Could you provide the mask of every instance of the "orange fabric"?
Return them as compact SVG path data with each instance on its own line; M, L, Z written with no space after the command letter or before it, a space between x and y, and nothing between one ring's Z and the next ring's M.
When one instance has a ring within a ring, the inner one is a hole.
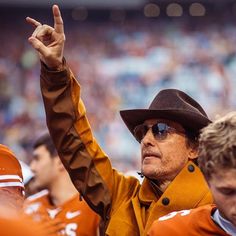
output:
M92 211L89 207L85 201L79 199L79 195L77 195L63 204L56 207L50 204L48 193L35 199L27 200L24 208L25 213L29 215L36 221L45 223L45 228L48 228L49 231L53 232L57 235L76 236L76 235L83 236L93 236L97 235L97 233L99 222L99 216Z
M0 223L1 235L6 236L46 236L42 228L37 225L31 220L24 217L17 215L19 216L10 217L2 216L1 214L0 219Z
M27 217L14 209L7 206L1 204L0 209L0 235L3 236L47 236L45 232L41 226L37 224L28 217Z
M153 223L148 234L150 236L217 236L227 236L228 234L224 232L221 228L216 225L211 218L211 214L215 207L216 206L210 205L205 206L190 210L184 210L176 212L173 212L167 215L160 218Z

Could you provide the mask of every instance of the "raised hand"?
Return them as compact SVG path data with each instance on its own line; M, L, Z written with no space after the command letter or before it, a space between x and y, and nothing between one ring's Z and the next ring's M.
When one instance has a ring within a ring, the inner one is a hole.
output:
M35 27L33 34L28 39L32 46L38 51L41 62L42 61L51 69L58 70L61 68L62 64L64 48L65 38L63 20L61 16L60 10L57 5L53 5L52 9L54 20L54 28L48 25L44 24L43 25L39 22L32 18L28 17L27 16L26 21Z

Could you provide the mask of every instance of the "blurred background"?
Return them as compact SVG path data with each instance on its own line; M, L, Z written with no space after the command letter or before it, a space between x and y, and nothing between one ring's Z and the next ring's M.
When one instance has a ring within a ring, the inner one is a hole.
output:
M46 130L45 117L39 85L39 62L36 54L27 41L33 30L25 21L26 15L37 19L43 23L53 24L51 9L53 3L59 4L64 19L66 38L65 55L70 66L82 85L82 95L93 130L98 141L111 158L114 166L122 171L139 168L140 160L139 145L133 138L124 125L119 115L119 109L147 108L158 91L165 88L178 88L188 93L198 101L205 109L211 119L223 114L236 108L235 90L236 82L236 1L228 0L180 1L158 0L154 1L142 0L66 0L62 1L34 0L0 0L0 113L0 142L11 147L19 158L27 163L30 161L32 143L37 136Z

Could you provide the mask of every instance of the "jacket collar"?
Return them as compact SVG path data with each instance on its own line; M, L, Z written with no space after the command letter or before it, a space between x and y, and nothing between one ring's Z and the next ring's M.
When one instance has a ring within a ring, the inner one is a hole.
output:
M199 181L196 181L200 179L204 180L204 179L200 170L198 166L197 166L191 161L189 161L185 166L170 184L167 188L165 192L169 191L174 188L175 189L181 189L183 195L185 194L185 190L187 191L186 189L182 188L184 184L184 186L190 186L194 183ZM156 202L160 198L162 194L158 186L155 186L155 183L145 177L145 178L141 186L140 190L138 194L138 197L141 203L145 205L149 205L154 201Z

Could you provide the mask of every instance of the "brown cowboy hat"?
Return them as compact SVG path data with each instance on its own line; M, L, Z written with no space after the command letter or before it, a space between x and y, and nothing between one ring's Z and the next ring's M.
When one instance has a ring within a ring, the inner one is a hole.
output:
M211 122L202 107L195 100L185 93L179 90L175 89L166 89L160 91L156 96L152 102L148 109L142 109L124 110L120 111L120 115L128 128L133 135L134 133L134 128L138 125L143 123L146 119L160 118L169 120L174 121L180 124L187 130L196 134L198 134L201 129L206 126Z

